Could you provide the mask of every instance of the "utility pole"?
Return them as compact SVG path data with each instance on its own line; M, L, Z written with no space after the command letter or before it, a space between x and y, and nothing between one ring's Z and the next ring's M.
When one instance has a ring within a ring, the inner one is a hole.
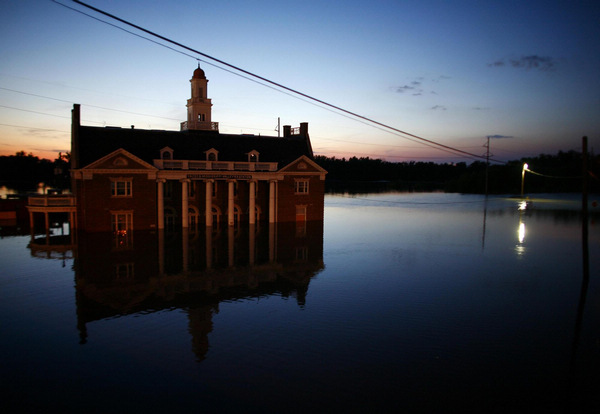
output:
M278 134L278 139L280 136L280 117L278 117L278 122L276 130L277 130Z
M584 271L587 265L589 273L589 258L587 257L588 253L588 203L589 181L588 161L587 146L587 136L583 136L582 139L582 211L582 237L584 253Z
M489 166L490 150L490 136L487 136L487 143L483 146L487 148L486 155L486 160L485 179L485 195L487 198L488 194L488 170Z

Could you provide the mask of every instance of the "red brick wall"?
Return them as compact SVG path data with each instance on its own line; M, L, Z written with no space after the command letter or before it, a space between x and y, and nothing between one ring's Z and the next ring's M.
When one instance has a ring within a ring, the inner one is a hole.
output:
M324 198L324 180L320 180L318 176L308 176L304 177L294 176L287 176L284 180L278 182L278 196L277 205L278 209L277 216L279 222L291 222L296 221L296 206L301 205L306 205L306 221L323 220ZM295 194L295 178L309 178L309 190L308 194Z
M111 231L111 210L133 210L133 230L140 230L155 229L157 220L156 211L156 181L148 179L147 174L99 174L95 173L92 180L76 180L76 189L78 216L78 225L80 229L87 231ZM111 197L111 177L132 177L132 197Z

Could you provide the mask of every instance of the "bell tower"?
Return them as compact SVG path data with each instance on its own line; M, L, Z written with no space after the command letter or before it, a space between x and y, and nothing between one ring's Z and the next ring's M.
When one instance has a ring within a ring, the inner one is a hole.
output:
M218 124L211 121L211 108L212 106L211 99L207 98L207 87L208 81L203 70L198 63L198 68L194 71L192 79L190 80L191 86L191 98L187 100L187 122L181 123L181 130L214 130L218 131Z

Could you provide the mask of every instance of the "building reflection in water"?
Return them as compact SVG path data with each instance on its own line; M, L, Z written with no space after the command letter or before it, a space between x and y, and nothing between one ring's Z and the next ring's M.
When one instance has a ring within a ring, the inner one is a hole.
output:
M78 325L81 344L88 341L86 325L97 320L142 312L151 312L166 309L180 308L187 311L194 352L199 360L203 360L208 349L208 335L212 330L212 315L218 312L220 302L275 294L296 299L299 306L304 306L310 280L323 269L323 221L299 224L283 223L258 226L216 228L211 231L108 233L79 233L75 264L76 293Z

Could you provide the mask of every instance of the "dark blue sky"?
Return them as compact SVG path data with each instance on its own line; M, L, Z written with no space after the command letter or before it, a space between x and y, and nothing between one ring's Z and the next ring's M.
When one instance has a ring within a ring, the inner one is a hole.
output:
M228 1L88 0L88 3L210 55L320 99L416 135L481 155L486 136L493 136L492 153L501 160L579 148L581 135L589 135L591 147L600 136L600 7L597 2L559 1L303 1ZM0 23L0 102L0 154L13 154L21 149L47 158L69 149L70 110L73 103L81 103L84 124L177 130L184 119L190 79L197 61L97 21L48 0L23 0L4 3ZM207 63L201 63L209 80L209 95L213 101L213 121L218 121L222 132L274 135L278 116L283 124L308 123L315 153L330 156L368 156L396 160L470 161L381 130L247 80ZM56 0L78 10L109 20L67 0Z

